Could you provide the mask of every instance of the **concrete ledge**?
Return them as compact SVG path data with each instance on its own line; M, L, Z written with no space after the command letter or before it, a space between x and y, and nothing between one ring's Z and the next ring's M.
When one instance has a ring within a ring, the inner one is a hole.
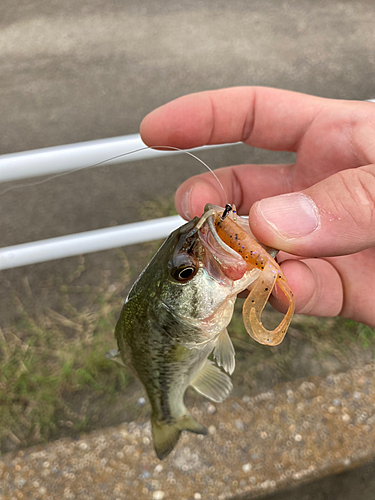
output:
M191 409L193 414L208 427L209 433L206 437L184 433L175 451L163 462L158 461L153 452L149 424L129 423L82 436L79 440L64 439L48 444L5 455L0 462L0 499L76 499L85 500L178 499L182 500L217 499L251 499L369 462L375 454L375 364L328 377L294 381L252 398L231 399L218 406L205 402Z

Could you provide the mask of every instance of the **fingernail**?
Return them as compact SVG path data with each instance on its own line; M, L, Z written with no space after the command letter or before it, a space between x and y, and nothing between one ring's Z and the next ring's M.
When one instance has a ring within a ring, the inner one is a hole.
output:
M181 205L182 215L185 219L190 220L191 218L190 211L190 207L191 193L193 189L193 185L183 196L181 201Z
M297 238L305 236L311 233L319 227L319 212L313 200L304 194L300 193L291 193L283 195L264 199L259 202L257 207L259 211L263 216L267 223L271 225L283 238Z

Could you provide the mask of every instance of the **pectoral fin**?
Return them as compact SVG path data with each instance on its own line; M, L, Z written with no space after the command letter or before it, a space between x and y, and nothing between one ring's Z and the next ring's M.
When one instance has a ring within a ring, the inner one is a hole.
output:
M195 390L209 399L215 402L222 402L230 393L233 387L232 383L228 375L224 373L216 366L211 361L207 360L203 368L195 379L190 384Z
M225 371L230 375L233 373L235 366L235 351L232 342L226 329L225 328L219 336L215 347L213 352L213 356L219 366L222 366Z

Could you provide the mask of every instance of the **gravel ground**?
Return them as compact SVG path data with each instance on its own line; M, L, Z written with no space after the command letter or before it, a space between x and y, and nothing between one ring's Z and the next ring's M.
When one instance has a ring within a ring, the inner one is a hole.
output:
M5 455L0 463L0 500L24 499L113 500L149 499L157 500L178 498L182 500L254 498L353 467L369 461L375 453L375 364L324 378L317 377L292 382L253 397L231 398L219 406L204 402L192 408L192 414L208 427L208 437L184 433L173 453L163 462L158 461L153 450L149 423L130 423L92 433L76 440L64 439L52 443Z

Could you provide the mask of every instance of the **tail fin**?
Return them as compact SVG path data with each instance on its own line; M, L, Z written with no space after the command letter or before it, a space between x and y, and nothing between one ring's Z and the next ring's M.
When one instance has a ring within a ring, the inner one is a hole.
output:
M190 415L188 412L178 419L171 423L157 421L153 415L151 419L153 439L155 451L159 459L162 460L167 457L176 445L182 431L185 430L198 434L207 435L207 429Z

